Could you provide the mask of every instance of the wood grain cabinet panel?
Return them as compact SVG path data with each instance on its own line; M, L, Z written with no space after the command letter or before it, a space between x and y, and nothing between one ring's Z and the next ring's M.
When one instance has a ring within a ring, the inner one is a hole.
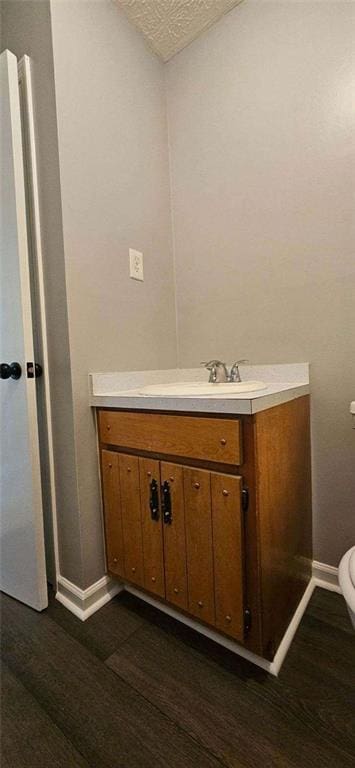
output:
M188 604L189 612L200 619L213 625L215 620L213 559L210 472L189 468L183 468L184 483L185 517L187 561L188 593Z
M138 452L144 451L208 461L239 465L241 461L241 436L240 423L238 419L208 418L150 413L120 412L100 410L99 415L99 429L101 443L134 450Z
M256 467L258 484L260 575L262 602L262 617L264 652L267 657L272 658L311 577L312 545L312 531L310 433L310 420L309 397L305 396L258 413L255 417Z
M216 627L220 630L242 642L244 635L243 594L243 531L241 502L242 478L216 473L211 473L212 518L213 530L214 575Z
M165 598L162 519L160 500L160 466L159 461L152 459L139 458L140 493L141 507L141 515L143 550L144 578L144 585L147 590Z
M303 396L252 415L231 418L100 409L98 415L107 561L108 571L125 582L130 582L232 638L266 659L272 659L311 577L312 539L310 461L309 396ZM154 504L152 497L152 480L156 481ZM243 430L243 456L240 448Z
M101 466L104 513L107 566L109 571L120 576L124 577L124 560L121 507L119 476L119 463L118 454L110 451L104 450L102 454Z
M128 580L140 586L144 586L143 552L140 495L139 461L137 457L123 454L119 454L119 468L121 499L123 540L124 549L125 575Z
M171 507L171 523L163 524L164 546L165 576L166 600L187 611L188 606L187 587L186 554L185 521L184 496L183 469L180 465L161 462L161 484L167 483L170 491Z

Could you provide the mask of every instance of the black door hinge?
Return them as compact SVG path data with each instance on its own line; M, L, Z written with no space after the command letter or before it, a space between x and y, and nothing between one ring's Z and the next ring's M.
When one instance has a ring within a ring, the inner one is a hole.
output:
M250 630L251 628L251 610L248 608L247 607L244 611L244 629L246 635Z
M248 509L249 505L249 491L246 487L242 489L242 509L245 513Z
M27 373L27 378L37 378L41 376L42 376L43 370L41 365L37 363L29 362L28 361L26 365Z

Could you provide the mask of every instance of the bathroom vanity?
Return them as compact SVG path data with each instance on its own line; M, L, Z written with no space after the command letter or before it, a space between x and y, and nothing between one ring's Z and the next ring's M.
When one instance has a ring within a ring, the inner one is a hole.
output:
M91 405L96 408L108 573L147 599L154 598L163 609L177 611L182 620L193 620L193 626L212 629L220 639L226 638L271 661L311 578L311 511L309 389L305 375L293 381L270 381L270 374L263 370L262 377L267 384L263 390L245 394L196 397L145 396L137 380L142 374L131 374L130 387L120 378L121 390L109 388L106 380L93 379ZM156 372L149 382L154 385L158 381ZM248 377L256 379L254 370Z

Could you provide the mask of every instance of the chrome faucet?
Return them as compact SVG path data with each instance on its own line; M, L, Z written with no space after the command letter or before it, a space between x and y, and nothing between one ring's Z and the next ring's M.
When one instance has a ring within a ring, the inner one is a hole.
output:
M235 362L232 366L229 373L225 363L219 360L212 360L208 362L201 362L210 373L209 378L209 383L241 382L241 378L239 370L239 365L249 361L242 359Z
M229 376L226 364L218 360L212 360L208 362L201 362L201 366L203 364L210 373L209 378L209 383L225 383L229 381Z

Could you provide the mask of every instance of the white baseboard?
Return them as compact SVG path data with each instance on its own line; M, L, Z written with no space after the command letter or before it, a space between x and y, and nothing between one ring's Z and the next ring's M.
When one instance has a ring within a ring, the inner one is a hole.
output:
M124 589L134 595L195 630L229 650L256 665L274 676L278 676L280 670L295 634L311 597L314 589L317 585L312 578L308 584L306 589L287 629L282 639L272 662L265 659L250 651L236 642L201 624L197 621L180 613L169 606L142 592L131 585L125 584Z
M272 669L270 669L271 674L278 676L279 672L287 654L306 609L314 590L317 585L312 576L293 616L279 645L271 665Z
M293 639L313 592L316 587L320 587L333 591L340 592L338 581L338 568L316 561L312 562L312 576L288 627L282 639L272 662L266 660L243 647L236 642L201 624L197 621L180 613L169 605L161 602L130 585L117 582L106 575L85 590L79 588L63 576L58 576L58 590L55 598L80 619L84 621L121 591L125 590L129 592L218 643L229 650L243 657L274 676L278 675Z
M273 663L257 655L240 645L236 642L220 634L214 630L183 614L171 607L170 605L163 603L129 584L125 584L124 589L135 596L175 619L200 633L231 651L253 663L273 675L277 675L277 673L273 668Z
M312 576L316 586L333 591L340 593L341 592L338 581L338 568L314 560L312 564Z
M56 599L80 619L84 621L95 612L109 601L116 595L124 589L123 585L113 580L106 575L86 589L82 590L63 576L59 575L57 587Z

